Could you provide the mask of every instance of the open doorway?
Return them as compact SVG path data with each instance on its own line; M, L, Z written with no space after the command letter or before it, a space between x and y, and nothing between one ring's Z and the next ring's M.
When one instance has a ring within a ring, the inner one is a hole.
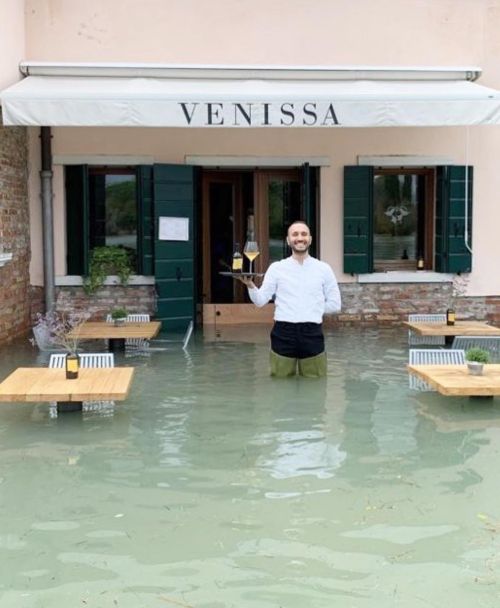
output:
M311 223L311 218L316 218L316 178L312 179L309 167L306 180L305 173L301 168L280 169L257 169L224 171L204 170L202 174L202 223L200 251L202 258L202 304L235 304L249 302L247 292L242 284L219 274L230 269L234 250L237 242L242 252L249 233L253 233L260 246L260 254L253 264L256 272L264 272L271 263L288 255L285 237L286 228L293 221L302 219ZM317 227L310 225L315 237Z

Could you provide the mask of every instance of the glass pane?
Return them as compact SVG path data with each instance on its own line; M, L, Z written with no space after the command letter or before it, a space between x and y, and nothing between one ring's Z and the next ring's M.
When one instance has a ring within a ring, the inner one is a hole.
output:
M286 244L286 236L285 232L288 225L294 221L300 219L300 186L299 182L280 178L271 178L268 183L269 225L269 263L280 260L287 255Z
M121 175L105 174L105 244L123 246L129 251L134 265L137 253L137 216L136 193L136 180L135 175Z
M233 295L234 285L232 280L220 275L220 271L227 271L231 269L231 262L235 244L233 240L233 199L234 191L233 184L221 182L211 182L209 186L210 217L211 235L210 265L211 269L211 292L212 302L223 303L233 303ZM243 244L239 242L241 253Z
M374 261L400 261L403 268L407 260L415 260L418 254L417 247L417 214L418 192L418 175L403 174L399 175L375 175L374 192Z

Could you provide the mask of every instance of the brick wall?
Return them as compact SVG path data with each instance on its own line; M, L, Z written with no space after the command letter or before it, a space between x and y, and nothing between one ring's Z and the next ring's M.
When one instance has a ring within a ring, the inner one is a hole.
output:
M30 251L29 212L27 181L28 154L27 149L27 130L22 127L0 127L0 251L13 254L13 259L0 268L0 343L9 342L18 336L26 333L31 325L30 320L30 297L29 274Z
M325 318L325 324L362 325L396 325L407 319L409 313L444 313L453 301L451 283L394 284L341 284L343 307L340 315ZM153 286L117 286L103 287L91 296L87 296L81 287L59 287L55 290L57 295L56 308L60 311L84 310L89 312L94 320L102 319L115 307L124 307L130 312L146 312L154 316L156 308L156 294ZM461 297L453 300L458 319L469 319L484 320L500 326L500 297Z
M340 284L342 299L342 311L339 315L325 318L326 324L369 325L385 325L398 324L407 319L408 314L415 313L444 313L452 303L456 311L458 319L467 319L484 320L500 326L500 297L496 296L452 298L452 283L420 283L416 284L404 283L376 283L361 284Z
M80 311L87 311L93 320L103 320L112 309L118 307L123 307L130 313L148 313L153 316L156 309L156 295L154 286L129 286L114 285L100 288L92 296L87 296L82 287L56 287L56 310L61 312Z

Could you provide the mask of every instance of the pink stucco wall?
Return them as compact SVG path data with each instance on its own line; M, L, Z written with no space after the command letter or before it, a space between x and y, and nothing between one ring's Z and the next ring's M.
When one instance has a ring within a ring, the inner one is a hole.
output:
M34 60L59 61L127 61L232 64L314 64L437 65L481 64L493 79L499 79L500 68L490 51L499 51L500 5L496 0L336 0L212 0L87 0L26 0L27 58Z
M22 77L18 68L19 62L25 58L25 25L24 0L1 0L0 6L0 90L14 83Z
M89 62L148 62L212 64L313 65L482 66L481 84L500 88L500 0L310 0L256 0L250 3L237 0L142 0L88 0L84 3L73 0L26 0L26 57L31 60ZM331 165L321 171L322 229L322 257L332 263L341 280L353 280L342 276L342 166L356 163L358 155L406 155L442 156L458 163L469 162L475 166L474 265L469 291L470 295L500 294L500 275L496 270L496 260L500 259L500 241L497 235L500 183L497 159L500 146L500 127L471 127L468 134L465 128L452 128L297 130L264 130L100 129L54 129L54 155L147 155L157 162L183 162L186 154L215 154L278 156L328 156ZM55 170L56 274L63 274L65 255L62 169ZM40 255L35 255L31 270L34 283L41 281ZM38 186L33 179L31 193L34 219L38 200ZM36 242L41 227L32 222L34 252L41 244ZM37 155L36 132L32 130L33 155Z

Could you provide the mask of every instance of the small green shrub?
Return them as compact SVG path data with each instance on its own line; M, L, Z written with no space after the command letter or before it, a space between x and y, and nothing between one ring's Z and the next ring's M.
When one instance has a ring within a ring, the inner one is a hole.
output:
M105 278L109 275L118 275L121 283L126 285L133 270L127 250L122 247L116 246L102 246L92 249L89 264L89 274L84 279L83 287L87 295L94 293L97 289L103 285Z
M467 350L465 356L467 361L473 362L484 363L489 363L489 352L481 348L475 347L476 348L471 348Z
M126 309L124 308L116 308L111 311L111 316L112 320L123 319L121 318L126 318L128 313Z

